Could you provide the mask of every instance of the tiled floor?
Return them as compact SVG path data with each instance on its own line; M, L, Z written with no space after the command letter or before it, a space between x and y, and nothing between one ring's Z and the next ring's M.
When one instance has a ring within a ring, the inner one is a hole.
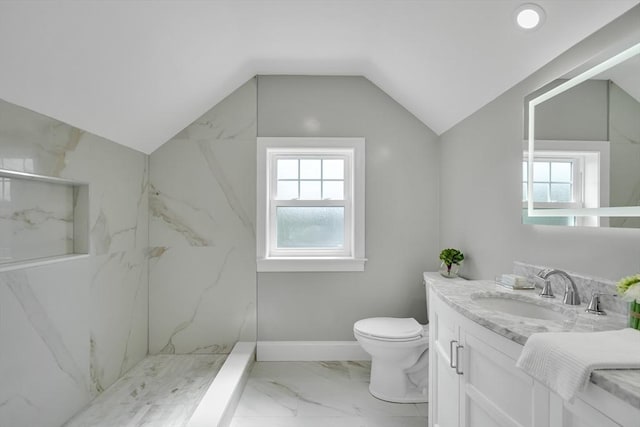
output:
M427 404L397 404L380 401L369 394L368 387L370 368L370 362L257 362L254 366L230 427L427 427Z
M64 427L184 427L226 359L226 355L198 354L200 355L157 355L147 357L101 394L85 409L70 420Z

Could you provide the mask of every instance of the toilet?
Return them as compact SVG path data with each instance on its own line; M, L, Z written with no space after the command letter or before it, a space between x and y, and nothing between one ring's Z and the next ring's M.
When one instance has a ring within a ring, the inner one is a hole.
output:
M374 397L386 401L400 403L418 403L427 402L428 398L427 382L428 370L428 325L422 325L412 318L377 317L359 320L354 325L354 335L364 351L371 355L371 373L369 391Z

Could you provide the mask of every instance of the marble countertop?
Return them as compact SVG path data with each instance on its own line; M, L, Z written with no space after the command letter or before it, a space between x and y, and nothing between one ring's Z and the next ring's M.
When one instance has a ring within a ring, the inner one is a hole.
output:
M538 297L539 290L511 290L498 286L494 281L484 280L447 279L442 277L437 273L424 273L425 282L429 285L433 292L452 308L466 317L500 335L523 346L531 334L541 332L587 332L622 329L627 325L627 317L617 313L610 313L605 316L597 316L585 312L586 304L578 306L570 306L562 304L562 298L544 299ZM596 370L591 377L591 382L636 407L640 409L640 369L638 370ZM563 314L564 320L544 320L513 315L487 308L479 303L483 298L496 296L530 302L556 312Z

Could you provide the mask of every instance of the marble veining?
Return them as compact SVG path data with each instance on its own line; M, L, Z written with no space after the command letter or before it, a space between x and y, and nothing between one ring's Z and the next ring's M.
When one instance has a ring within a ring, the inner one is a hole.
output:
M16 275L0 272L0 339L2 346L0 361L0 426L23 427L58 427L147 354L148 314L148 185L149 161L148 156L55 120L0 100L0 168L80 182L87 185L72 187L38 181L23 180L18 184L10 183L10 194L2 180L0 215L19 225L19 232L25 239L25 250L46 252L55 247L55 254L88 253L86 257L61 259L43 264L29 264L13 271ZM58 237L50 243L32 238L38 228ZM14 256L1 248L6 239L0 237L0 257ZM0 235L6 229L7 219L0 219ZM19 185L37 187L17 192ZM73 221L79 220L84 227L74 227ZM64 193L54 199L55 191Z
M624 396L624 400L636 408L640 408L640 370L595 370L591 376L591 382L617 396Z
M145 253L131 253L122 251L99 256L94 259L96 268L91 281L91 294L99 303L91 314L96 321L92 330L91 355L92 391L99 393L139 360L139 340L145 333L140 322L146 313L144 308L147 291L146 279L147 273ZM122 299L118 308L119 316L106 323L102 323L97 319L108 318L113 304ZM131 346L135 341L136 356L132 357Z
M159 219L168 227L180 235L192 246L214 246L213 242L189 224L187 219L183 218L183 214L180 210L188 210L192 211L192 216L203 216L214 223L216 222L211 214L201 209L196 208L182 201L161 192L152 185L150 195L150 212L152 216Z
M61 336L54 326L46 311L38 299L30 285L27 277L24 271L11 271L0 276L0 282L9 288L23 309L33 328L36 331L51 353L60 370L70 377L79 387L85 386L85 379L80 369L67 348Z
M256 341L256 295L255 214L256 192L255 160L256 152L256 80L252 79L150 155L149 270L149 303L150 309L149 350L151 354L228 353L237 341Z
M80 129L72 127L62 123L52 123L50 126L54 141L59 142L55 144L37 143L40 151L51 156L50 162L53 166L49 174L55 176L59 176L67 165L67 154L75 150L80 143L80 141L85 132Z
M252 370L231 424L232 427L287 426L372 426L398 427L405 426L425 426L427 421L427 404L399 404L381 401L373 397L368 391L368 385L370 370L370 362L351 361L349 362L256 362Z
M202 295L198 298L198 302L195 307L191 316L189 319L179 324L170 336L167 344L163 348L159 353L175 353L175 346L172 342L175 336L192 325L204 300L203 295L217 286L220 280L221 276L232 252L234 248L230 248L225 256L221 267L218 272L218 274L209 286L202 291ZM194 349L194 352L204 349L202 347Z
M604 310L626 315L628 312L628 303L617 297L610 296L617 294L615 282L604 279L589 277L573 272L567 272L572 278L576 284L580 298L582 303L588 303L593 292L598 292L608 294L601 297L601 305ZM519 262L514 262L514 273L530 278L530 281L535 283L532 278L539 272L544 269L549 267L538 266ZM560 297L564 294L564 289L565 285L562 278L555 276L551 276L550 279L554 294ZM537 287L540 284L536 283Z
M0 176L0 262L12 262L64 255L73 253L74 209L74 190L72 185L47 182L8 176Z
M253 238L255 236L255 232L254 219L252 218L246 213L242 204L233 190L233 186L222 172L222 169L211 147L205 141L199 141L198 146L203 156L207 163L209 171L212 173L220 187L226 199L229 206L237 216L243 225L247 230L251 230Z
M89 327L86 314L89 309L87 305L69 304L69 296L73 295L79 301L88 301L88 291L83 280L86 276L88 258L0 273L0 336L2 343L0 394L0 425L16 427L39 427L58 426L89 400L88 360L85 342L89 335Z
M103 212L101 210L91 230L91 240L95 255L103 255L108 253L111 245L111 235L107 221L107 220Z
M213 380L225 361L226 355L158 355L145 358L108 388L89 405L66 423L64 427L114 427L167 426L180 427L185 426Z
M539 298L536 291L509 291L488 280L443 279L438 273L424 273L424 279L431 292L436 294L453 309L473 321L502 336L524 346L530 334L542 332L589 332L621 329L627 326L627 316L613 312L605 316L597 316L585 312L586 305L585 301L579 306L570 306L562 304L561 297L554 300L543 300ZM561 321L526 318L484 308L474 297L478 295L499 295L505 298L525 299L535 304L550 308L555 311L566 313L566 320ZM598 370L592 375L591 382L640 409L640 370Z

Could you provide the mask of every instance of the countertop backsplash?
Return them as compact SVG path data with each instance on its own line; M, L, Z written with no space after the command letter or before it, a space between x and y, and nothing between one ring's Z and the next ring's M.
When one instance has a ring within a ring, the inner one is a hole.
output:
M581 302L588 305L593 292L598 292L610 295L617 294L615 282L599 278L589 277L576 273L570 271L566 271L572 278L577 286ZM619 296L613 297L604 295L600 299L602 308L606 311L616 312L624 315L628 315L629 303L622 300ZM556 268L554 267L533 265L516 261L513 268L515 274L528 277L530 281L536 283L536 286L541 286L532 279L540 271L547 268ZM564 279L556 275L550 277L553 291L557 298L563 298L565 286Z

